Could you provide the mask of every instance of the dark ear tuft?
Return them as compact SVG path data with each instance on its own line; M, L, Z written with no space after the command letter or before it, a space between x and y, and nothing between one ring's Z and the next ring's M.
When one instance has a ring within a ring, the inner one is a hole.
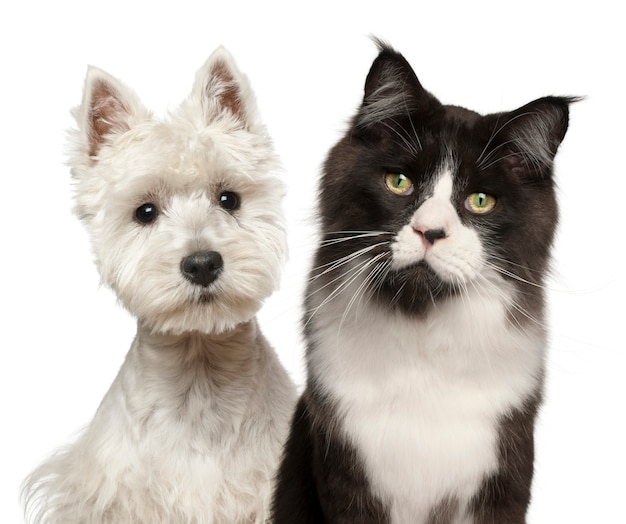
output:
M379 54L373 63L367 76L365 84L363 102L356 119L357 126L366 128L399 115L405 115L409 112L419 108L424 98L435 100L423 88L409 63L403 56L382 40L374 39L379 49Z
M572 97L545 97L534 101L512 112L496 116L496 128L494 132L492 146L479 163L479 167L483 168L498 161L503 161L512 172L520 174L541 175L549 173L555 156L568 128L569 118L569 105L581 99Z
M364 104L383 89L402 91L407 86L411 88L423 89L412 68L403 55L398 52L385 42L379 39L374 39L379 49L379 54L373 63L368 74L365 85Z

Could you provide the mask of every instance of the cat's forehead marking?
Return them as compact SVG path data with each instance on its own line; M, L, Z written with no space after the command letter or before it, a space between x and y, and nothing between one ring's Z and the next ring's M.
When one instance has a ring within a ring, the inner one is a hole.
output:
M440 200L450 200L452 196L453 188L453 180L451 168L449 166L445 166L441 171L439 175L434 184L433 198Z
M410 226L414 229L420 231L425 231L431 229L443 229L447 231L451 230L458 219L456 212L452 204L453 184L453 178L451 170L449 166L445 166L439 171L438 175L433 184L433 193L423 201L415 211L410 221Z

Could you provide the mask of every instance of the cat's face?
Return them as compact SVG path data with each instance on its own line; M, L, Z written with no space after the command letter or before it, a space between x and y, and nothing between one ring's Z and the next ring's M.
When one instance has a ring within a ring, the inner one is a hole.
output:
M552 176L552 160L567 128L569 98L543 98L512 112L483 116L458 107L445 106L423 89L404 57L383 47L368 76L363 104L344 138L330 151L321 185L320 206L324 238L317 257L311 289L328 297L351 289L361 301L366 294L392 307L399 307L407 312L422 313L433 303L471 288L494 292L493 282L507 281L518 287L542 285L557 219L557 211Z

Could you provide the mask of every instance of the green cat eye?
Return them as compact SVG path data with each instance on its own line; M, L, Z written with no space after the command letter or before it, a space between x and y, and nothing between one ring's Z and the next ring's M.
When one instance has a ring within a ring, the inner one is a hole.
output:
M488 213L493 210L496 204L496 198L493 196L486 193L480 192L476 192L478 193L473 193L468 196L465 202L465 207L470 211L476 214L484 214Z
M385 183L389 190L395 194L400 195L408 195L412 193L414 188L413 183L410 179L403 174L399 173L387 173L385 176Z

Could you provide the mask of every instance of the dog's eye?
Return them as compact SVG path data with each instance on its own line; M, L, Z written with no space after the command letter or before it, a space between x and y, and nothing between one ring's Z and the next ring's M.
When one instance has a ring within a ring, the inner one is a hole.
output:
M238 194L234 192L228 191L223 191L219 196L219 205L224 209L230 211L237 210L240 206L240 198Z
M151 203L146 203L137 208L135 212L135 217L137 221L143 224L147 224L151 223L155 221L159 213L157 206Z

